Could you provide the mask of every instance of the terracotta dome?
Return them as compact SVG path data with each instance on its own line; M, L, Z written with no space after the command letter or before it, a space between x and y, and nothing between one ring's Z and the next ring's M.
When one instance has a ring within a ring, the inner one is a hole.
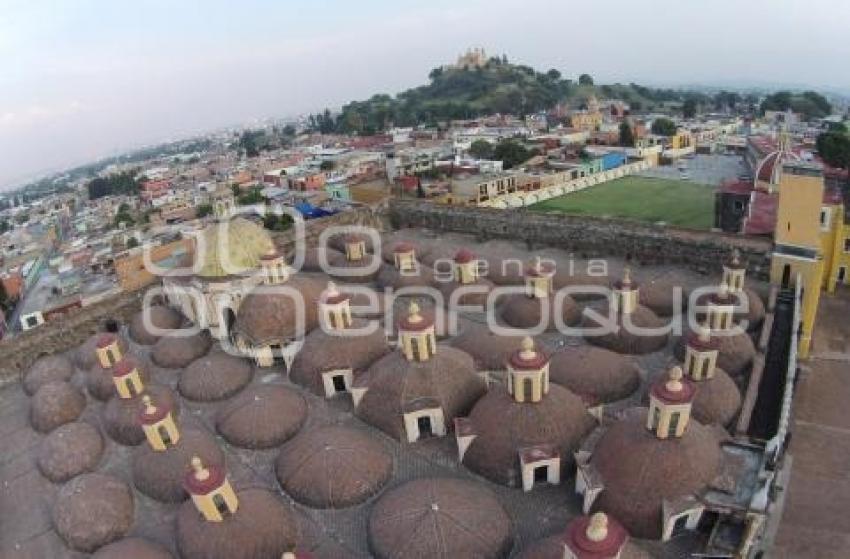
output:
M460 334L450 341L451 345L470 355L473 359L477 370L482 371L501 371L506 369L505 362L505 356L509 353L520 348L523 336L504 336L496 334L485 324L469 321L463 328Z
M646 335L635 332L630 332L625 325L623 313L616 313L616 330L602 334L595 334L585 333L585 339L592 344L618 353L629 354L645 354L661 350L667 345L668 335L665 330L665 334ZM630 324L642 328L663 328L667 326L666 322L646 307L638 305L629 316ZM606 327L608 322L609 307L607 302L593 308L606 319L601 323L584 312L581 323L582 327L587 329Z
M733 376L739 376L745 374L749 369L757 352L753 342L749 335L743 331L729 335L723 335L716 331L711 334L712 341L716 341L718 348L717 366ZM685 342L693 333L692 329L687 329L684 335L677 340L674 346L674 356L683 362L686 354Z
M345 253L346 245L348 242L357 241L363 241L367 252L374 252L373 240L371 236L364 233L358 232L343 232L331 235L327 239L327 247L334 249L342 253Z
M342 426L328 426L303 432L286 444L281 450L275 464L277 478L284 491L302 504L315 508L345 508L362 502L379 491L390 478L393 470L393 458L378 440L364 431Z
M494 493L482 485L459 479L439 478L426 478L408 482L384 494L374 505L369 518L369 542L373 553L377 558L418 557L473 557L481 559L504 557L511 551L513 540L511 520Z
M189 336L166 336L159 339L154 345L151 352L151 360L160 367L173 369L185 367L208 352L212 344L209 334L205 331Z
M37 462L39 469L44 476L54 483L62 483L80 474L93 470L99 462L103 453L104 446L102 438L96 427L84 422L73 422L64 425L54 430L42 441L37 458Z
M429 296L398 296L385 301L385 305L389 306L390 311L384 316L384 328L389 324L389 334L393 338L398 337L398 324L408 315L410 302L415 302L419 307L421 315L430 323L435 323L435 332L438 339L442 339L450 335L451 318L458 315L451 310L444 307L437 307L434 298Z
M663 279L649 280L642 283L639 292L639 303L649 309L657 315L663 317L671 317L682 313L687 305L687 294L682 287L683 281L675 278L661 278ZM681 288L680 295L676 295L676 288Z
M554 295L544 298L532 298L525 294L513 293L504 298L501 308L501 316L505 323L514 328L529 329L534 328L543 323L546 331L557 331L560 324L571 326L578 324L581 318L581 311L573 299L568 295L559 300ZM556 318L560 315L560 323ZM546 317L543 321L544 312Z
M569 266L563 266L557 269L552 279L553 289L557 291L568 287L573 288L609 288L613 277L613 271L609 270L607 275L599 275L587 273L585 266L578 263L574 263L571 270ZM584 301L604 298L603 294L583 293L572 293L571 296L575 301Z
M249 388L222 406L218 411L216 417L217 431L231 444L241 448L262 449L278 446L290 438L300 429L307 417L307 406L303 397L295 391L279 385L261 384Z
M178 389L182 396L190 400L205 402L215 401L225 399L237 393L250 383L253 377L253 366L246 359L234 356L219 350L215 350L194 361L181 372L178 384Z
M318 325L318 300L326 285L327 278L302 274L295 274L288 281L281 285L297 291L303 302L303 315L305 332L298 332L296 322L297 306L289 292L277 292L274 288L279 286L259 286L246 296L240 306L234 327L234 333L253 346L260 346L277 343L286 343L301 337Z
M50 355L38 358L25 374L22 384L24 390L27 395L32 396L42 385L55 381L69 381L74 373L74 367L70 359L62 355Z
M179 502L186 499L188 495L183 487L183 479L193 456L199 456L205 464L224 466L225 458L214 437L206 431L193 428L182 428L178 425L180 437L176 445L170 446L164 451L155 451L146 443L135 448L132 458L132 469L133 483L137 490L155 500L165 502Z
M701 380L696 382L696 393L692 406L692 416L705 425L715 424L728 427L736 417L741 408L742 399L740 391L735 383L726 372L719 368L715 368L714 376L709 379Z
M423 362L406 360L399 350L385 356L373 364L366 375L355 381L355 385L362 380L369 388L357 407L356 414L366 422L399 439L406 439L403 414L421 407L441 407L447 428L452 424L453 418L465 415L474 403L485 391L484 381L477 376L473 360L469 355L455 348L441 344L437 348L436 355Z
M593 509L607 512L617 518L634 538L660 539L662 528L662 504L665 499L675 499L697 494L708 486L720 472L722 453L716 432L692 419L681 438L659 439L646 428L648 409L641 408L632 410L608 429L598 441L591 457L591 463L599 473L604 484L604 489L594 502Z
M389 264L394 264L394 254L397 252L406 252L412 248L415 253L416 261L420 261L431 252L431 244L422 238L422 232L417 230L399 230L382 235L381 241L381 255L384 261Z
M135 446L142 443L145 439L144 431L138 421L138 413L142 404L141 397L126 399L115 396L106 403L102 410L102 424L106 433L111 439L120 444L130 446ZM170 388L160 385L146 384L144 393L151 397L153 401L168 406L176 418L179 413L179 402Z
M62 425L76 420L82 413L86 405L85 395L79 390L67 382L55 381L43 385L32 398L30 404L30 423L35 430L43 433L47 433Z
M390 288L394 290L418 288L429 287L433 287L435 283L434 271L429 267L423 264L419 264L414 270L407 270L403 272L391 265L383 265L376 279L376 285L379 290L386 290Z
M102 333L99 332L92 335L73 352L73 361L79 368L86 371L92 368L97 363L97 358L95 350L98 340Z
M551 381L567 388L580 397L589 405L606 404L627 398L639 388L640 382L639 370L634 358L601 348L588 345L569 347L552 355L550 363L550 377Z
M279 558L286 552L295 548L298 532L296 520L288 508L271 492L261 489L248 489L237 493L238 507L235 513L229 516L222 522L208 522L200 514L190 500L182 504L177 514L177 545L182 559L254 559Z
M72 550L90 553L103 546L124 536L132 526L134 514L134 507L132 491L125 483L111 476L95 473L79 475L63 486L59 493L53 509L53 524L57 532Z
M101 401L105 401L117 394L113 379L113 372L112 367L103 368L95 357L93 365L86 371L85 380L86 388L90 396ZM119 337L119 345L123 355L128 355L127 344L123 339ZM144 383L148 378L147 372L145 368L140 368L140 374ZM95 355L93 348L92 355Z
M519 452L522 448L542 444L552 444L560 455L562 471L566 471L573 462L573 453L583 437L592 429L595 423L580 398L561 386L550 384L548 393L538 402L516 402L503 386L494 386L475 404L468 418L477 436L468 448L463 458L463 465L494 482L514 487L522 487Z
M374 362L390 351L384 330L379 325L373 333L363 336L339 335L319 329L308 334L301 349L294 360L290 373L290 380L309 389L320 396L326 396L322 375L323 372L338 369L351 369L355 376L364 371ZM354 319L352 328L359 329L366 327L367 321Z
M382 264L381 258L375 254L366 253L361 260L351 261L344 257L342 260L335 264L335 268L342 270L338 272L333 270L329 271L329 275L336 280L345 283L368 283L374 280L380 271Z
M486 263L486 278L496 285L522 285L524 281L525 262L528 257L528 250L524 248L519 248L516 243L510 241L492 240L486 242L479 247L480 259Z
M328 265L336 266L345 261L345 255L341 252L332 248L328 248L315 247L304 249L304 259L300 271L309 272L324 273L325 269L322 266L322 255L324 255L324 262Z
M455 306L469 306L487 308L487 303L490 292L494 289L493 283L487 279L479 277L472 283L464 285L456 281L443 282L439 281L436 282L436 287L442 294L445 305L449 307L454 303ZM464 292L462 290L459 295L454 295L455 291L466 288L472 288L477 291ZM453 297L457 297L457 301L453 301Z
M92 559L173 559L172 554L166 549L160 545L148 540L136 537L128 537L116 541L101 548L92 555Z
M142 345L153 345L161 337L148 329L145 323L147 319L154 328L164 330L173 330L178 328L182 325L183 318L181 314L172 308L162 305L153 305L147 309L139 312L134 316L128 328L130 338L135 342Z

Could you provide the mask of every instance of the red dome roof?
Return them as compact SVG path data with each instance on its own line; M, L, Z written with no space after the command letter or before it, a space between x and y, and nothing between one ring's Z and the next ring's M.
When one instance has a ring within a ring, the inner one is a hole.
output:
M184 479L184 487L191 495L206 495L222 486L225 482L226 476L224 468L215 464L210 464L202 467L208 472L207 478L203 479L198 478L194 469L188 472Z
M476 256L473 252L466 248L462 248L458 250L454 256L454 262L461 264L468 263L474 260Z
M575 556L580 559L605 559L617 556L618 552L625 544L629 534L620 523L610 515L605 515L606 522L605 527L605 537L598 541L590 538L588 534L588 529L592 522L592 516L581 516L570 523L564 536L564 542L572 551Z

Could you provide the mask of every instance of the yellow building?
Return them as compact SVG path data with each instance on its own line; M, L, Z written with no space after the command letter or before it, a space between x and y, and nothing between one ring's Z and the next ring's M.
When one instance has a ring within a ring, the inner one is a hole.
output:
M571 127L578 130L585 131L598 131L603 121L603 116L600 112L588 110L589 111L578 111L573 113L570 117Z
M669 149L674 150L685 149L694 146L694 138L690 131L680 128L679 128L674 135L670 137Z
M850 285L850 223L845 222L845 210L840 192L827 192L824 196L820 214L821 242L821 249L824 256L824 268L823 287L830 293L834 292L837 285Z

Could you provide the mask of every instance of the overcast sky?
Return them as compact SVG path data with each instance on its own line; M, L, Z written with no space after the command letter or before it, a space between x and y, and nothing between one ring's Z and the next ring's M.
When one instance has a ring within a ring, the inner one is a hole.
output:
M471 45L544 70L553 67L570 77L587 71L600 82L739 84L790 83L850 89L849 0L723 0L655 1L422 0L369 1L217 0L117 0L0 0L0 190L39 173L89 161L121 150L259 118L294 115L382 92L391 93L425 82L429 69L452 60Z

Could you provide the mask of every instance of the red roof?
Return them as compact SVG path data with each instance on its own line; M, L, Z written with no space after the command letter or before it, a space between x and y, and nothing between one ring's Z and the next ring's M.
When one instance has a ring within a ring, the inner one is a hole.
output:
M699 352L716 350L719 346L719 340L710 336L708 340L701 340L697 332L690 332L687 337L686 340L688 346Z
M753 189L753 183L749 181L739 180L732 180L726 179L721 185L719 190L723 193L742 194L746 194L747 195L751 193Z
M115 365L112 372L114 377L121 377L126 375L130 373L137 368L137 362L130 357L124 357Z
M744 223L744 233L752 235L766 235L773 234L775 229L778 206L778 194L770 194L762 191L754 190L752 195L748 210L749 214Z
M146 405L142 404L138 414L138 420L141 425L153 425L160 421L170 413L171 409L166 403L155 405L152 412L148 413L148 409Z
M426 330L432 327L434 324L433 318L420 314L421 320L418 322L410 322L410 316L406 316L399 319L398 324L398 329L401 331L412 331L417 332Z
M400 242L394 245L393 252L396 253L407 253L411 252L415 250L415 245L411 243L407 242Z
M113 334L106 333L99 336L96 345L97 348L102 349L107 347L113 344L118 338Z
M541 262L539 269L536 265L532 265L527 267L525 272L527 276L538 277L547 276L555 273L555 267L553 263L549 262Z
M520 349L512 352L508 359L509 365L515 369L520 370L538 370L545 366L549 360L549 356L544 352L537 348L534 348L534 356L528 359L523 357L524 350Z
M667 404L683 404L692 401L696 390L695 384L687 378L684 377L679 381L683 387L677 391L670 390L667 385L669 378L665 375L660 379L654 383L651 389L651 394L659 400Z
M226 475L223 467L211 464L204 467L209 474L206 479L198 479L194 470L189 471L184 478L184 487L186 491L193 495L205 495L221 487L226 480Z
M564 538L564 542L578 559L609 559L615 557L628 540L628 534L623 526L611 516L607 514L607 533L605 538L599 541L591 540L587 534L591 520L591 516L582 516L575 519L568 526Z
M454 261L460 264L469 263L475 259L475 254L466 248L462 248L457 251L454 257Z

